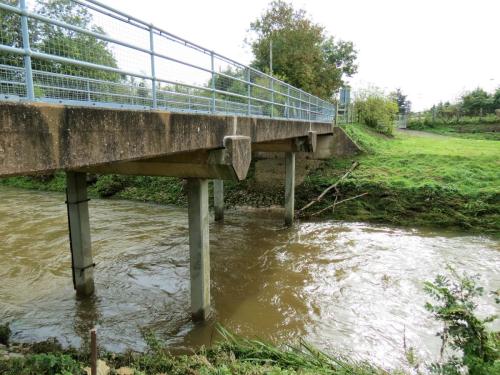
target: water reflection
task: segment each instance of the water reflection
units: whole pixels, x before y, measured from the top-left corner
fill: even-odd
[[[500,242],[485,237],[461,236],[433,231],[407,230],[353,223],[323,222],[303,222],[290,229],[283,229],[281,213],[256,211],[227,212],[225,225],[211,224],[212,300],[215,314],[210,322],[195,325],[189,319],[189,268],[186,212],[182,209],[130,202],[93,200],[90,204],[97,296],[83,301],[76,300],[72,285],[64,197],[59,194],[38,193],[1,188],[0,217],[0,320],[11,320],[16,339],[30,341],[55,336],[67,344],[80,345],[91,327],[98,326],[101,344],[110,350],[144,349],[140,328],[151,328],[167,341],[173,350],[186,350],[213,341],[215,320],[245,335],[279,341],[291,341],[301,337],[326,350],[336,349],[386,366],[397,367],[403,360],[403,334],[409,345],[419,348],[419,355],[424,358],[437,351],[439,343],[434,335],[438,328],[423,309],[426,297],[422,292],[422,281],[434,278],[449,263],[458,269],[481,273],[486,291],[500,288]],[[481,314],[497,313],[492,300],[482,299]]]

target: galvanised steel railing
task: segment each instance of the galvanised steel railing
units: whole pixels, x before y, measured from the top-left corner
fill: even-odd
[[[335,114],[335,107],[328,102],[305,92],[271,76],[193,43],[94,0],[65,0],[58,2],[36,0],[35,4],[28,4],[26,0],[0,0],[0,100],[23,100],[105,107],[163,109],[174,111],[255,116],[311,121],[331,122]]]

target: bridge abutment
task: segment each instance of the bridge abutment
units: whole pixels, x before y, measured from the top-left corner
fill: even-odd
[[[66,172],[67,188],[67,198],[68,222],[70,242],[70,246],[72,258],[72,270],[74,287],[78,296],[88,296],[93,294],[94,290],[94,265],[92,255],[88,203],[86,177],[86,173],[72,172]]]
[[[204,320],[209,316],[210,310],[210,265],[209,242],[209,218],[208,195],[208,179],[189,178],[187,187],[188,193],[189,246],[190,250],[190,262],[191,312],[193,320],[198,321]]]

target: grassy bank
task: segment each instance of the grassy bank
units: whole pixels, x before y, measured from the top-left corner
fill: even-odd
[[[328,218],[385,223],[409,226],[435,226],[488,233],[500,233],[500,142],[428,135],[422,136],[400,132],[393,137],[385,137],[361,125],[349,125],[346,130],[366,152],[355,157],[334,158],[324,163],[321,168],[312,172],[296,190],[296,207],[300,208],[318,195],[344,173],[355,159],[361,165],[339,185],[339,200],[366,193],[363,197],[336,206],[335,212],[327,211],[322,216]],[[111,197],[180,205],[186,205],[184,186],[181,180],[174,178],[108,176],[92,177],[89,182],[90,196]],[[244,205],[260,207],[283,204],[283,188],[265,189],[255,183],[252,168],[246,181],[239,183],[227,182],[225,188],[225,198],[228,206]],[[20,177],[0,180],[0,184],[33,189],[64,191],[64,175],[58,174],[52,177],[36,178]],[[309,214],[333,203],[334,195],[329,195],[319,204],[312,207]]]
[[[500,119],[494,115],[483,118],[465,118],[460,121],[452,120],[437,120],[433,121],[430,119],[414,119],[409,121],[408,128],[414,130],[420,130],[437,134],[447,135],[455,137],[475,139],[500,140]]]
[[[331,159],[320,169],[314,172],[299,189],[300,199],[303,202],[335,181],[349,166],[353,159],[360,163],[360,167],[340,185],[341,199],[363,193],[368,193],[365,197],[347,202],[336,209],[334,217],[340,219],[385,222],[401,225],[430,225],[444,227],[452,227],[492,233],[500,231],[500,146],[497,141],[476,140],[434,136],[419,136],[398,132],[393,139],[376,134],[363,126],[355,125],[345,129],[366,152],[354,158],[344,159]]]
[[[246,339],[237,337],[222,329],[223,339],[209,348],[203,348],[191,355],[171,355],[165,345],[148,332],[145,337],[149,348],[145,353],[127,352],[122,354],[100,352],[101,362],[99,366],[105,373],[133,375],[168,374],[172,375],[201,374],[216,374],[221,375],[240,374],[311,375],[315,374],[348,375],[368,375],[387,374],[389,373],[368,364],[354,362],[341,357],[328,355],[313,348],[305,343],[301,343],[297,346],[282,348],[257,340]],[[4,360],[0,359],[0,373],[6,375],[85,374],[90,362],[89,350],[64,349],[55,341],[50,341],[16,347],[17,353],[11,353],[11,358]],[[396,375],[403,372],[391,372]]]

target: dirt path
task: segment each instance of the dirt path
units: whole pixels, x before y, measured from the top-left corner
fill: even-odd
[[[435,133],[422,131],[405,129],[396,129],[396,132],[400,134],[405,134],[419,137],[428,138],[451,138],[450,136],[438,134]]]

